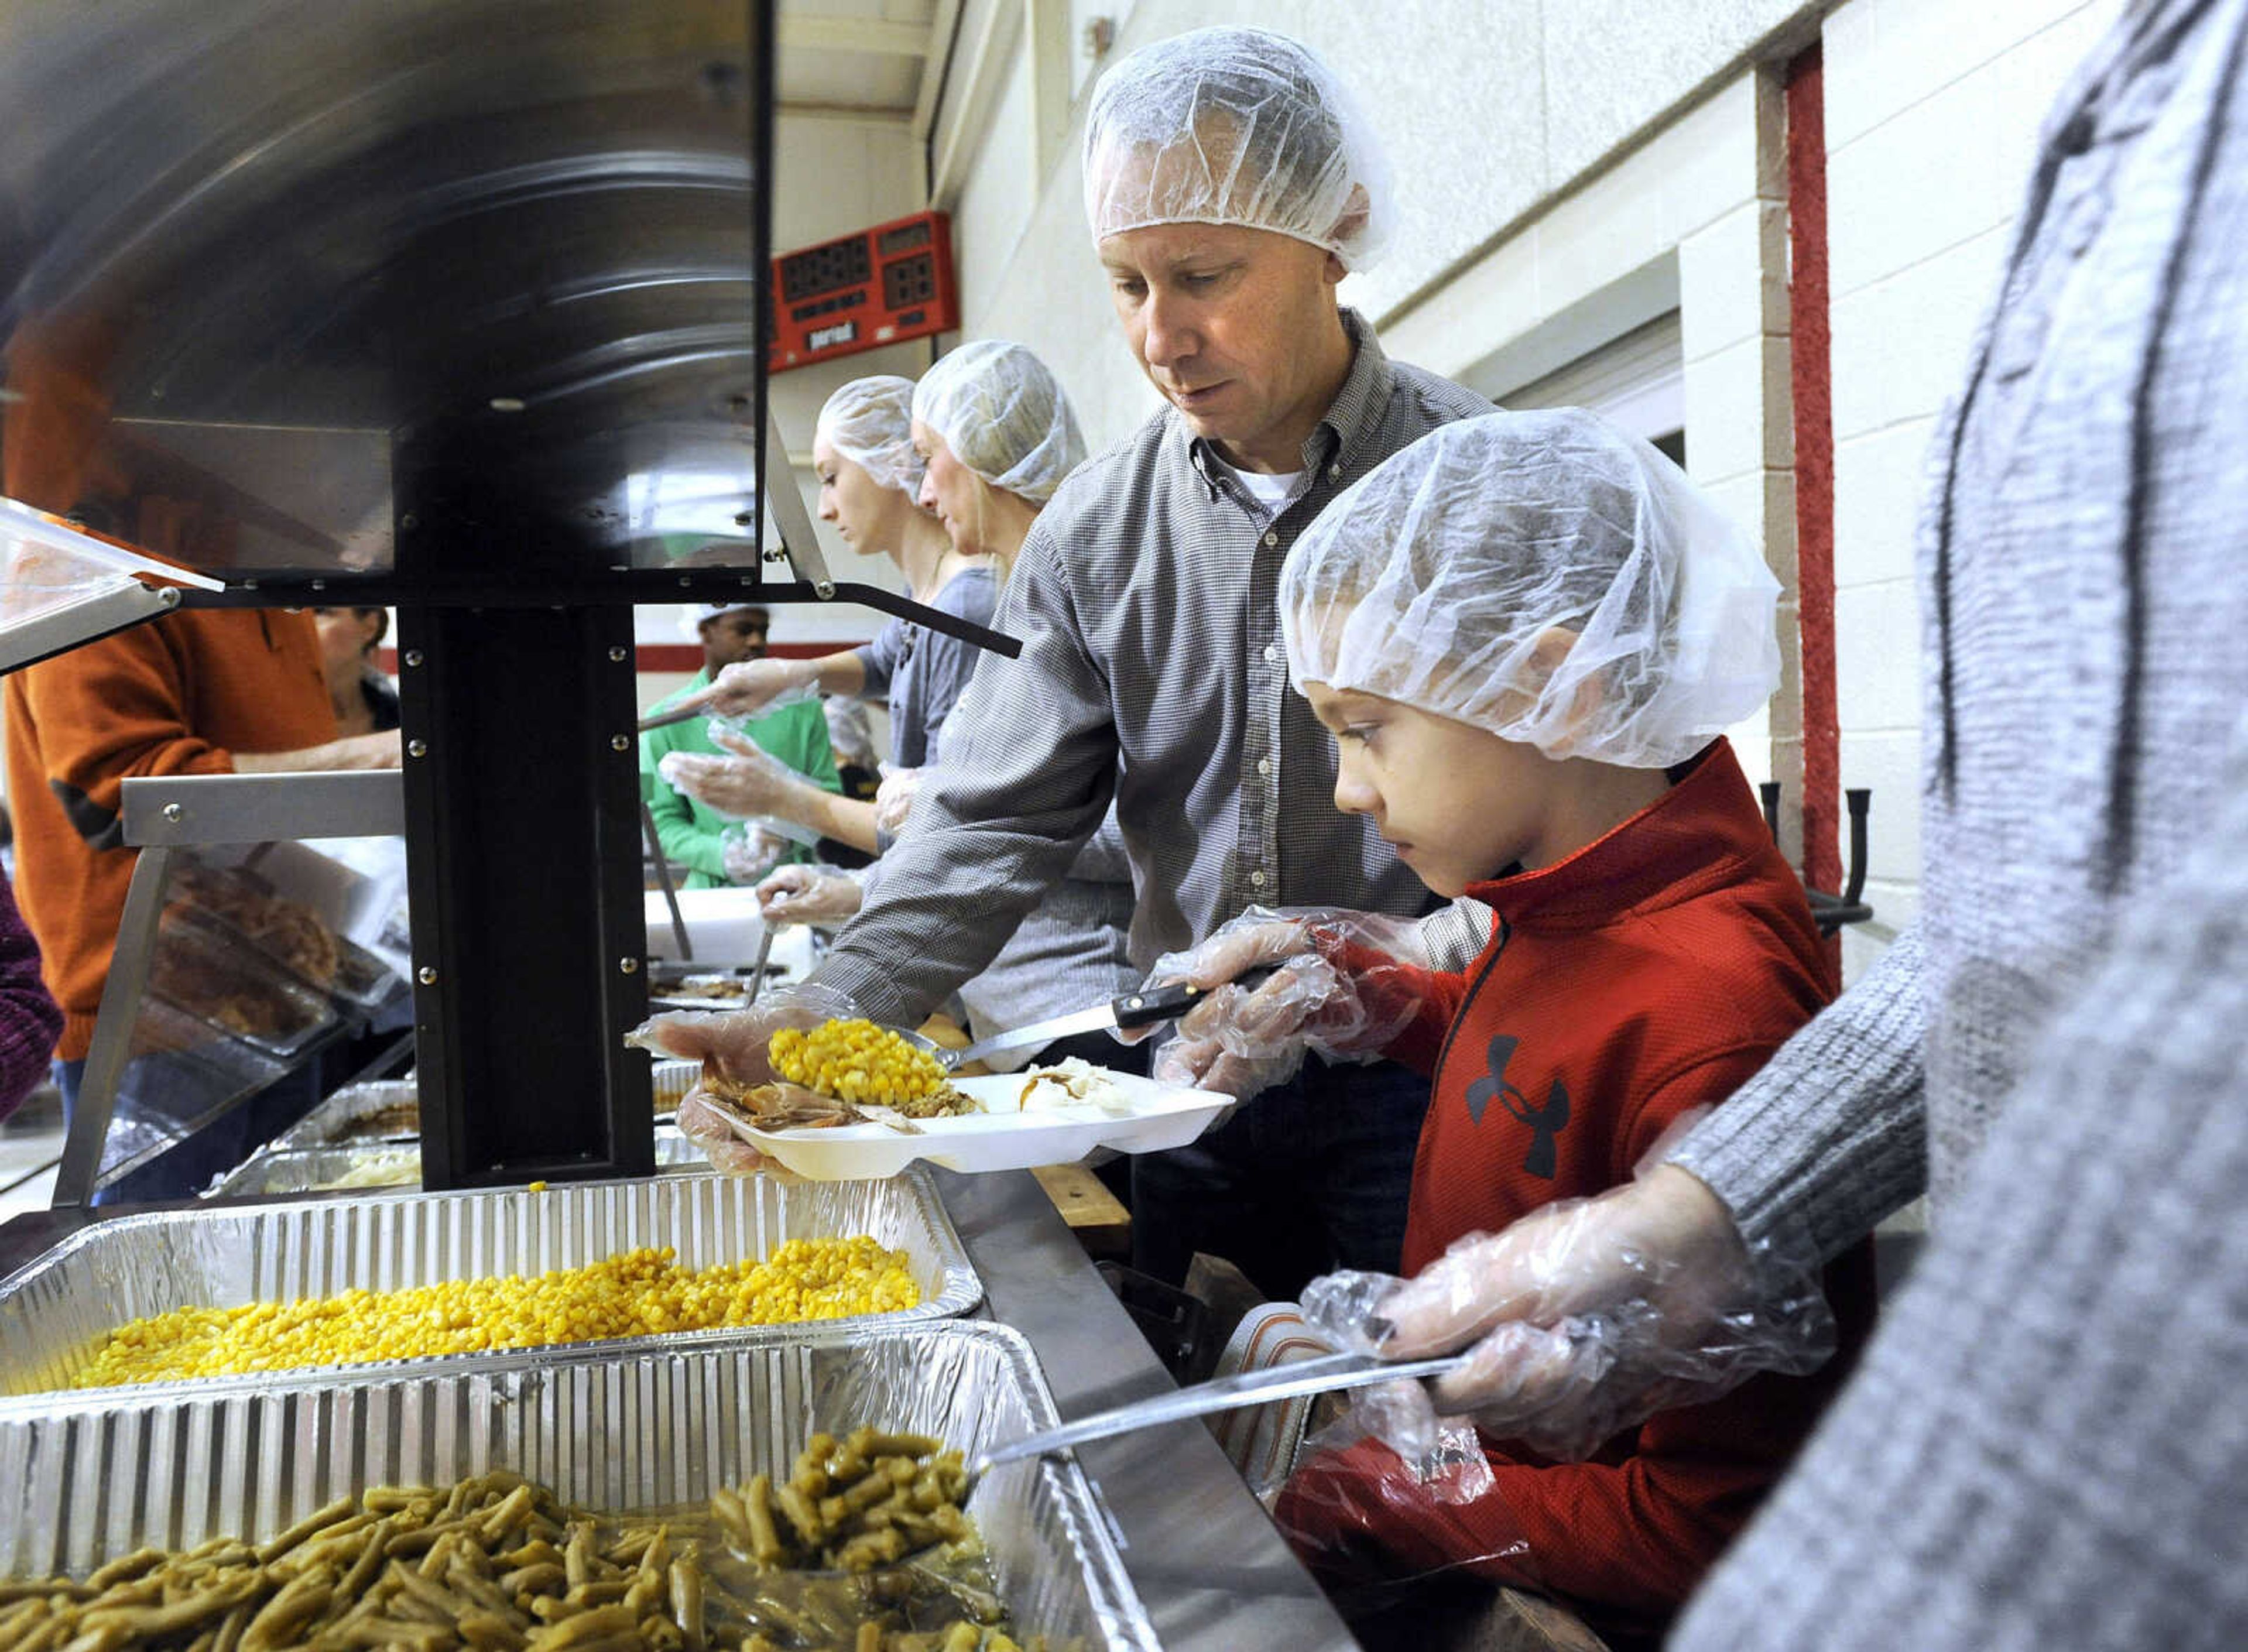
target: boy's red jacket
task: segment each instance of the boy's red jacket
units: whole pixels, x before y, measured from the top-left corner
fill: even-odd
[[[1498,914],[1490,946],[1464,975],[1408,971],[1386,981],[1415,1000],[1414,1018],[1387,1052],[1435,1079],[1415,1163],[1402,1265],[1414,1274],[1465,1235],[1497,1231],[1548,1200],[1592,1196],[1630,1180],[1636,1162],[1683,1112],[1724,1100],[1833,996],[1832,973],[1799,880],[1779,854],[1728,744],[1720,740],[1657,802],[1560,863],[1470,888]],[[1812,1378],[1758,1377],[1716,1402],[1662,1413],[1580,1464],[1555,1464],[1488,1440],[1483,1443],[1498,1490],[1463,1506],[1441,1506],[1425,1491],[1385,1496],[1410,1477],[1388,1448],[1371,1440],[1306,1466],[1285,1491],[1278,1514],[1316,1565],[1334,1576],[1407,1575],[1513,1550],[1472,1570],[1567,1595],[1615,1628],[1657,1628],[1684,1600],[1797,1450],[1870,1326],[1874,1297],[1870,1247],[1861,1245],[1827,1271],[1828,1294],[1842,1328],[1842,1354]]]

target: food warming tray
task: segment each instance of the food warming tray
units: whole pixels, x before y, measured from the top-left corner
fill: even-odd
[[[374,1141],[418,1141],[418,1082],[413,1077],[365,1082],[339,1088],[269,1144],[277,1150],[333,1147]],[[702,1065],[697,1061],[659,1058],[650,1064],[654,1112],[660,1121],[675,1114],[678,1105],[699,1079]],[[414,1114],[415,1123],[407,1128],[369,1121],[402,1108]]]
[[[857,1326],[962,1315],[980,1303],[983,1287],[927,1176],[877,1183],[785,1185],[771,1179],[672,1174],[641,1179],[444,1192],[392,1191],[119,1217],[74,1233],[0,1283],[0,1392],[22,1394],[58,1388],[85,1365],[105,1333],[128,1320],[190,1305],[223,1306],[326,1296],[355,1286],[384,1291],[456,1278],[532,1273],[587,1265],[634,1247],[672,1245],[682,1266],[699,1267],[768,1255],[784,1240],[867,1234],[907,1253],[923,1301],[910,1311],[815,1322],[822,1326]],[[754,1341],[803,1337],[800,1323],[711,1333],[675,1333],[567,1347],[572,1358],[620,1347],[661,1347],[708,1334]],[[456,1354],[333,1371],[449,1366],[491,1355]],[[254,1385],[268,1378],[236,1376],[200,1379],[194,1387]]]
[[[253,1391],[185,1384],[0,1402],[0,1578],[90,1570],[144,1545],[185,1548],[224,1533],[263,1540],[339,1497],[385,1483],[440,1484],[504,1467],[548,1484],[565,1501],[607,1512],[700,1504],[716,1485],[737,1486],[759,1471],[783,1473],[813,1430],[841,1433],[862,1422],[932,1433],[974,1457],[1059,1420],[1051,1394],[1025,1338],[1007,1326],[956,1321],[832,1332],[751,1347],[708,1339],[671,1349],[486,1355],[453,1370],[389,1368],[343,1377],[280,1377]],[[1104,1507],[1073,1461],[1006,1463],[979,1481],[970,1500],[1018,1632],[1092,1649],[1155,1649],[1159,1642],[1121,1566]]]
[[[419,1187],[421,1159],[419,1137],[395,1139],[356,1139],[332,1147],[298,1148],[268,1148],[219,1179],[202,1197],[230,1198],[390,1186]],[[655,1132],[655,1163],[660,1170],[707,1170],[709,1163],[701,1149],[673,1127],[658,1126]],[[350,1179],[377,1169],[391,1173],[382,1181]]]

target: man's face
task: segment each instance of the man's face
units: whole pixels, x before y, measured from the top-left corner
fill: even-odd
[[[348,608],[317,607],[312,610],[320,642],[324,665],[330,679],[347,678],[359,670],[383,618],[379,611]]]
[[[736,610],[701,622],[700,634],[705,648],[706,663],[714,673],[726,665],[738,663],[764,656],[767,650],[769,620],[764,614],[747,610]]]
[[[1194,431],[1237,458],[1254,456],[1278,439],[1307,436],[1332,395],[1331,365],[1316,344],[1336,326],[1334,287],[1345,272],[1340,259],[1319,247],[1276,232],[1231,226],[1155,225],[1108,236],[1098,246],[1115,310],[1134,353],[1152,383],[1185,416]]]
[[[1553,815],[1555,763],[1531,745],[1500,739],[1484,730],[1374,695],[1308,682],[1303,689],[1319,719],[1336,737],[1340,753],[1335,805],[1345,813],[1365,814],[1428,888],[1448,899],[1516,864],[1534,867],[1558,857]]]

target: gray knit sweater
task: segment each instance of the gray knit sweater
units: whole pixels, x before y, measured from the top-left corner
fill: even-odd
[[[1926,1185],[1935,1237],[1853,1382],[1788,1480],[1704,1589],[1673,1643],[1689,1649],[2208,1649],[2248,1645],[2248,90],[2239,86],[2248,0],[2138,3],[2081,69],[2049,123],[2011,271],[1934,450],[1919,548],[1929,677],[1923,922],[1672,1155],[1716,1189],[1752,1237],[1802,1222],[1829,1254]]]

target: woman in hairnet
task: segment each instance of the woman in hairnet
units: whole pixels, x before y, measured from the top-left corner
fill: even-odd
[[[1038,512],[1085,451],[1074,415],[1057,380],[1034,353],[1018,344],[979,339],[948,353],[914,387],[904,431],[917,464],[926,464],[918,498],[942,523],[952,554],[971,570],[954,578],[951,589],[977,576],[1003,579]],[[1019,924],[989,966],[961,987],[958,997],[971,1030],[978,1038],[1120,996],[1139,983],[1124,949],[1134,898],[1128,865],[1112,818],[1082,850],[1070,872]],[[858,912],[865,881],[825,867],[795,867],[778,872],[758,887],[767,921],[839,925]],[[884,848],[904,829],[917,786],[940,758],[942,721],[921,709],[926,735],[917,746],[900,738],[897,762],[874,805]],[[1011,1052],[1009,1066],[1079,1053],[1116,1066],[1120,1051],[1097,1032],[1063,1046]],[[710,799],[749,800],[739,775],[706,777]],[[887,442],[901,434],[896,401],[884,398],[882,435]],[[1004,669],[1012,662],[994,657],[981,668]],[[894,682],[893,723],[900,720]]]
[[[963,345],[936,362],[915,386],[912,411],[914,447],[926,466],[918,499],[942,524],[956,552],[993,558],[1004,582],[1038,514],[1067,474],[1086,458],[1086,447],[1067,399],[1043,361],[1021,344],[984,339]]]
[[[924,466],[912,442],[915,383],[897,375],[874,375],[850,381],[827,398],[816,424],[812,456],[819,482],[819,513],[858,554],[885,556],[897,566],[914,600],[979,625],[990,624],[998,585],[990,560],[955,548],[943,525],[921,502]],[[872,696],[888,702],[894,764],[915,769],[934,759],[941,725],[968,682],[982,651],[960,639],[894,617],[869,644],[807,660],[761,659],[729,668],[705,696],[706,704],[734,719],[768,714],[779,705],[812,695]],[[739,758],[709,757],[680,767],[676,784],[728,812],[782,819],[871,854],[879,846],[876,803],[804,787],[720,735]],[[857,908],[855,885],[849,891],[805,867],[793,894],[806,904],[788,916],[838,922]]]
[[[1369,819],[1436,895],[1480,900],[1497,915],[1483,956],[1463,973],[1430,969],[1408,923],[1356,913],[1253,911],[1152,977],[1224,982],[1257,962],[1279,966],[1261,985],[1222,987],[1189,1017],[1156,1073],[1251,1095],[1315,1051],[1332,1059],[1394,1058],[1431,1075],[1434,1090],[1414,1169],[1402,1267],[1419,1273],[1458,1244],[1557,1201],[1587,1200],[1617,1186],[1677,1121],[1729,1095],[1831,997],[1833,984],[1800,882],[1781,856],[1722,731],[1761,707],[1778,678],[1774,580],[1753,547],[1665,457],[1587,412],[1498,414],[1445,427],[1391,458],[1344,493],[1299,539],[1282,571],[1278,603],[1292,681],[1340,746],[1336,806]],[[1831,1392],[1834,1324],[1817,1277],[1806,1272],[1785,1313],[1752,1328],[1772,1371],[1724,1398],[1587,1436],[1442,1434],[1420,1413],[1310,1459],[1279,1501],[1282,1525],[1329,1582],[1392,1580],[1451,1568],[1565,1594],[1605,1628],[1642,1635],[1665,1623],[1792,1457]],[[1313,1284],[1306,1306],[1343,1340],[1363,1342],[1388,1278],[1340,1274]],[[1833,1271],[1833,1306],[1854,1339],[1871,1318],[1871,1254],[1862,1246]]]

